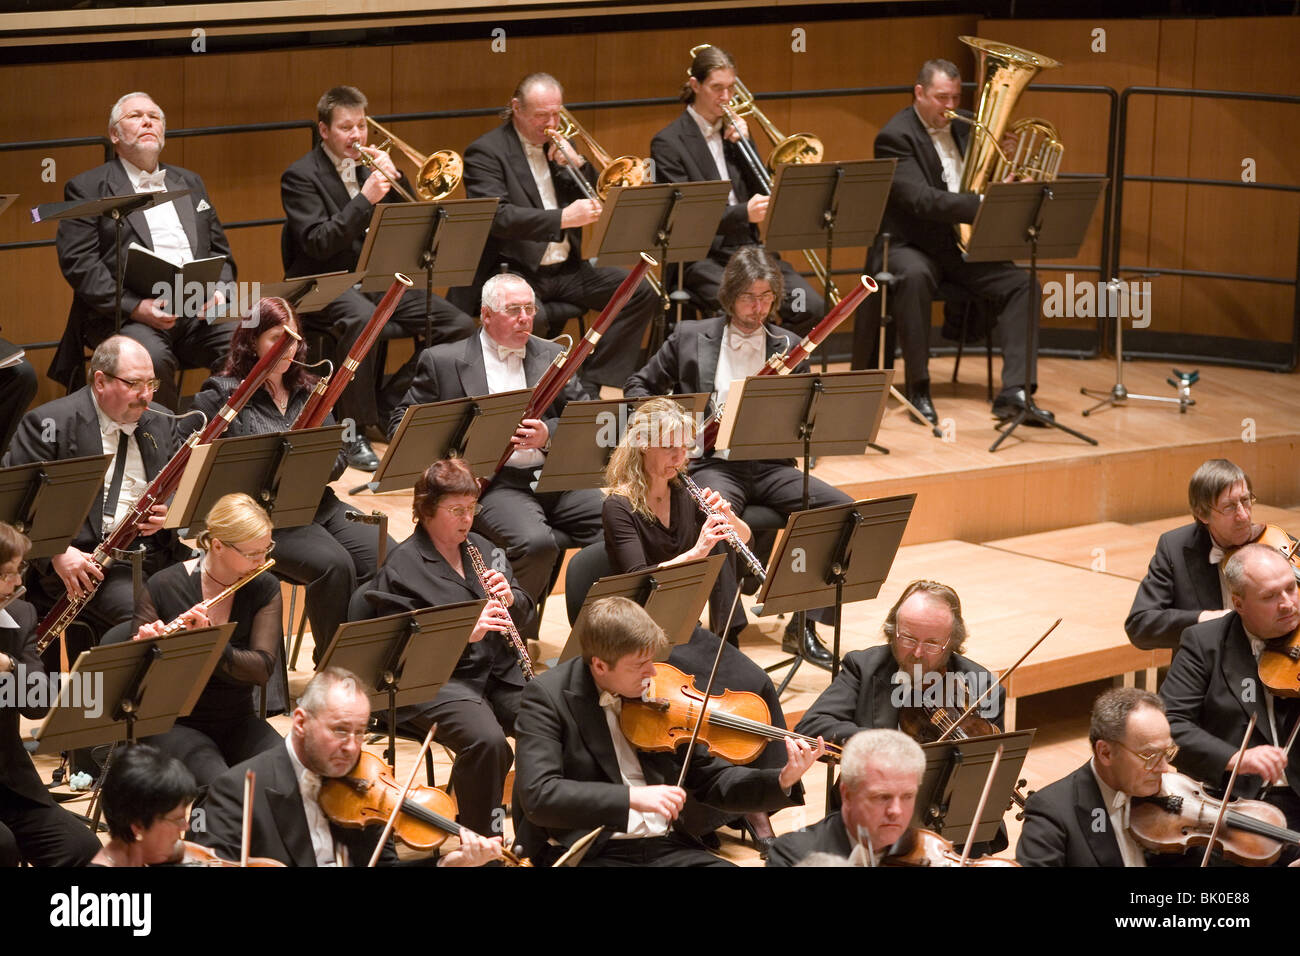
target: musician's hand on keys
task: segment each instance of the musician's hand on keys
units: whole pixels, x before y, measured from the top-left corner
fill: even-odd
[[[721,513],[707,517],[697,539],[696,545],[688,555],[692,558],[704,557],[710,553],[718,542],[726,540],[733,527]]]
[[[735,516],[731,504],[719,493],[706,487],[701,489],[704,494],[705,500],[715,511],[719,511],[731,522],[735,520]]]
[[[469,638],[470,643],[480,641],[490,631],[505,632],[511,627],[513,622],[505,606],[499,601],[492,599],[486,604]]]
[[[159,331],[168,331],[174,326],[178,317],[161,307],[160,300],[152,298],[142,299],[131,312],[130,319],[139,322]]]
[[[549,431],[547,427],[542,421],[535,419],[523,419],[511,440],[516,450],[529,449],[544,449],[549,439]]]
[[[587,199],[582,199],[571,203],[563,209],[561,219],[561,229],[584,226],[594,222],[601,216],[601,206],[599,202]]]
[[[134,641],[150,639],[159,637],[166,628],[166,624],[160,620],[155,621],[141,625],[132,637]]]
[[[489,596],[495,599],[508,608],[513,605],[514,599],[513,594],[507,578],[501,571],[490,568],[485,576],[485,586]]]
[[[89,554],[70,546],[63,553],[52,558],[52,566],[64,585],[70,599],[79,599],[92,588],[92,581],[102,581],[104,575],[102,570]]]
[[[163,504],[156,504],[151,507],[148,518],[137,525],[137,530],[141,536],[148,536],[162,530],[168,508]]]
[[[765,218],[770,200],[770,196],[763,194],[754,194],[748,201],[747,206],[749,223],[759,223]]]

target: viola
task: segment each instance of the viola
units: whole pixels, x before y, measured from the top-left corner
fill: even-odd
[[[938,834],[928,830],[914,828],[896,845],[893,852],[882,858],[880,865],[892,867],[956,867],[962,865],[962,854],[954,848],[952,843]],[[969,859],[963,864],[968,867],[1019,867],[1016,861],[992,856]]]
[[[1151,797],[1134,797],[1131,802],[1129,830],[1136,842],[1156,854],[1181,853],[1195,847],[1205,848],[1222,805],[1221,800],[1208,795],[1199,783],[1180,773],[1164,773],[1160,793]],[[1234,799],[1229,802],[1215,847],[1229,861],[1247,866],[1267,866],[1277,861],[1285,844],[1300,844],[1300,833],[1287,829],[1284,813],[1272,804],[1257,800]]]
[[[171,865],[191,867],[227,867],[238,868],[242,865],[237,861],[230,861],[218,856],[212,849],[187,841],[181,841],[182,852],[180,859],[172,861]],[[286,868],[286,864],[278,860],[268,858],[250,857],[246,866],[255,867]]]
[[[657,663],[655,675],[642,699],[624,699],[620,715],[620,726],[625,736],[638,749],[653,752],[672,752],[690,740],[705,700],[693,677],[666,663]],[[816,746],[818,740],[770,725],[770,714],[761,696],[751,692],[731,690],[708,698],[706,712],[698,742],[705,745],[709,753],[735,764],[746,764],[757,758],[770,741],[792,736]],[[840,748],[826,744],[828,759],[839,761]]]

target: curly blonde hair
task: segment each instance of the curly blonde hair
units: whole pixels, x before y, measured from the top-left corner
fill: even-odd
[[[665,439],[680,437],[683,444],[689,448],[696,442],[697,426],[694,418],[675,401],[666,397],[657,397],[642,403],[630,418],[625,434],[612,455],[605,471],[605,487],[601,490],[607,495],[621,495],[629,500],[634,512],[648,519],[655,518],[647,502],[648,483],[645,471],[643,450],[648,447],[676,446],[677,441],[666,443]]]

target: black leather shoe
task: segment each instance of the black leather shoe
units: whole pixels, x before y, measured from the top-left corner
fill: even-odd
[[[344,445],[344,455],[348,465],[353,468],[367,472],[375,472],[379,465],[379,460],[369,442],[364,436]]]
[[[930,425],[938,425],[938,417],[931,399],[928,381],[908,389],[906,396],[908,400]],[[915,421],[917,421],[915,414],[909,412],[909,416]]]
[[[812,622],[808,620],[801,641],[798,632],[798,616],[796,615],[785,630],[782,644],[783,650],[789,653],[796,654],[815,666],[830,670],[833,662],[833,656],[817,635]]]
[[[1025,396],[1023,388],[1018,388],[1001,393],[994,401],[992,408],[992,415],[1000,421],[1004,421],[1013,417],[1025,408]],[[1026,427],[1048,427],[1045,423],[1033,417],[1027,417],[1023,423]],[[1055,422],[1055,417],[1053,413],[1045,409],[1036,407],[1036,411],[1049,422]]]

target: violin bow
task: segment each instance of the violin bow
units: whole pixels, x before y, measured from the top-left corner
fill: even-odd
[[[414,782],[415,777],[424,760],[426,754],[431,747],[438,724],[434,723],[430,728],[412,765],[411,770],[391,813],[386,822],[370,859],[367,864],[367,869],[376,867],[385,845],[390,835]]]
[[[1028,657],[1062,622],[1063,618],[1059,618],[1047,630],[1044,634],[1031,645],[1017,661],[1003,672],[995,683],[989,687],[973,701],[953,724],[939,736],[936,741],[943,741],[959,727],[962,721],[972,714],[988,695],[1005,682],[1011,675]]]
[[[1240,763],[1257,722],[1257,714],[1252,713],[1236,757],[1223,798],[1200,865],[1203,868],[1208,867],[1212,852],[1220,831],[1239,771]]]
[[[737,587],[715,657],[709,678],[703,693],[700,712],[697,717],[679,775],[677,787],[682,788],[690,765],[691,759],[706,717],[708,704],[723,651],[726,644],[725,636],[729,631],[741,594],[740,588]]]
[[[1283,750],[1284,755],[1289,759],[1289,755],[1296,740],[1298,731],[1300,733],[1300,717],[1297,717]],[[1262,799],[1272,787],[1276,781],[1265,781],[1256,799]]]
[[[999,743],[988,771],[982,792],[976,807],[974,815],[963,848],[963,852],[958,865],[960,867],[966,867],[971,850],[976,829],[979,824],[991,790],[995,775],[1002,759],[1004,747]]]
[[[240,868],[247,868],[250,854],[253,797],[255,786],[255,772],[251,769],[246,771],[244,786],[244,801],[241,828],[241,844],[239,864]]]

